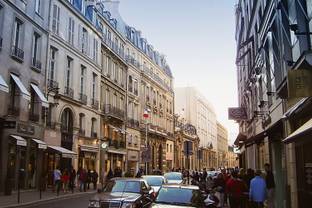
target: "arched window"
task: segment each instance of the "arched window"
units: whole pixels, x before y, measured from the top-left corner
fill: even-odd
[[[79,115],[79,132],[80,134],[84,134],[85,132],[85,114],[81,113]]]
[[[92,137],[96,137],[96,120],[97,122],[96,118],[92,118],[91,121],[91,135]]]
[[[73,128],[73,120],[72,111],[68,108],[66,108],[63,112],[61,118],[62,127],[62,131],[67,132],[71,132]]]

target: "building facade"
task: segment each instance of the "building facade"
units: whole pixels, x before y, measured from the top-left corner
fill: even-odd
[[[127,133],[129,133],[129,138],[134,138],[139,140],[132,146],[128,144],[128,152],[132,150],[132,154],[136,154],[139,149],[141,153],[147,149],[150,158],[147,168],[149,172],[156,169],[163,171],[167,170],[167,164],[173,163],[166,153],[167,140],[173,141],[173,134],[174,130],[173,123],[173,108],[174,104],[173,85],[173,78],[169,66],[163,56],[152,47],[142,35],[140,31],[126,24],[123,20],[119,12],[119,1],[103,1],[104,5],[117,21],[117,29],[124,37],[126,41],[125,52],[126,60],[129,66],[127,88],[128,95],[127,108],[129,118],[127,125]],[[137,162],[139,162],[139,166],[144,167],[146,160],[142,158],[140,153],[139,161],[134,161],[127,164],[133,168],[138,166]],[[148,118],[144,119],[143,115],[146,110],[149,113]],[[145,148],[147,144],[149,147]]]
[[[228,146],[228,151],[226,153],[225,166],[225,167],[230,168],[234,168],[239,167],[239,159],[238,161],[237,155],[234,151],[234,147],[232,146]]]
[[[31,2],[19,1],[10,1],[0,0],[0,61],[1,65],[0,72],[0,97],[1,101],[0,106],[0,153],[0,191],[9,194],[11,189],[16,189],[18,185],[23,189],[32,188],[37,188],[41,178],[45,145],[40,145],[44,137],[44,125],[45,117],[43,113],[48,106],[48,102],[45,96],[45,70],[47,66],[46,59],[48,55],[48,2],[30,1]]]
[[[228,150],[228,134],[227,130],[221,123],[217,122],[217,166],[218,168],[227,166],[226,165],[226,158]]]
[[[207,168],[215,168],[217,156],[217,124],[216,115],[212,106],[195,88],[191,87],[183,87],[175,89],[175,112],[183,118],[186,122],[196,126],[197,134],[200,140],[200,147],[203,147],[203,158],[207,158],[203,160],[207,162],[207,164],[202,164]]]
[[[310,143],[306,138],[312,135],[308,131],[311,127],[311,112],[307,109],[311,109],[311,45],[311,2],[306,0],[268,1],[257,1],[253,2],[240,0],[237,5],[236,12],[237,70],[238,77],[239,107],[247,113],[243,118],[239,119],[240,131],[235,143],[240,149],[240,165],[246,168],[263,169],[264,163],[271,163],[276,182],[276,207],[299,207],[304,206],[310,202],[311,184],[307,172],[311,171],[309,165],[311,161],[307,155],[311,148]]]

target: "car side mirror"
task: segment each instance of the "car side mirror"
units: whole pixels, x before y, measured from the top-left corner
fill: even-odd
[[[102,193],[102,189],[100,187],[98,190],[97,188],[97,193]]]

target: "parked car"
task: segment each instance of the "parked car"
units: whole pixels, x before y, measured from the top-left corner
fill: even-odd
[[[144,179],[134,178],[113,178],[107,183],[103,189],[99,189],[97,194],[89,200],[89,208],[120,207],[125,208],[140,207],[144,208],[145,207],[150,207],[153,200],[152,197],[153,190],[147,183]]]
[[[154,175],[145,175],[141,177],[146,180],[149,186],[151,186],[154,190],[155,193],[157,193],[162,185],[166,183],[167,183],[167,181],[165,177],[164,176]]]
[[[200,190],[198,186],[186,185],[179,185],[167,184],[169,185],[164,185],[161,187],[155,200],[151,207],[154,208],[176,208],[180,207],[187,208],[185,207],[192,208],[203,208],[204,206],[204,201],[205,199]]]
[[[165,173],[164,176],[167,180],[167,184],[182,184],[183,182],[183,177],[182,173],[178,172],[167,172],[169,173]]]

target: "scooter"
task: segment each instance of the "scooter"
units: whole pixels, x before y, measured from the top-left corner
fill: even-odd
[[[215,194],[215,190],[210,190],[208,195],[206,199],[204,200],[205,208],[217,208],[219,203],[219,199],[218,198]]]

